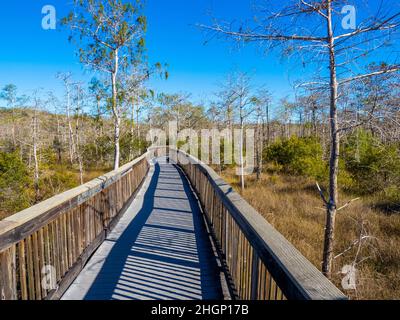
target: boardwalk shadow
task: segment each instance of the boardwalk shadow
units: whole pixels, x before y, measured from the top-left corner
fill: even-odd
[[[144,197],[143,205],[138,213],[118,238],[109,237],[103,246],[113,246],[103,259],[96,258],[100,253],[95,254],[95,260],[103,262],[100,271],[94,273],[95,279],[91,283],[85,296],[87,300],[134,299],[188,300],[195,299],[222,299],[222,293],[218,268],[198,205],[186,179],[178,169],[170,164],[156,163],[152,179]],[[90,267],[82,272],[87,272],[90,279]]]

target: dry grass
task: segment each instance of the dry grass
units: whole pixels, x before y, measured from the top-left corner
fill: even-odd
[[[357,266],[357,291],[345,291],[351,299],[400,299],[400,214],[387,215],[382,212],[372,208],[370,199],[361,199],[339,213],[337,219],[335,255],[345,251],[353,242],[359,238],[362,221],[367,234],[374,237],[364,241],[357,261],[361,261]],[[319,269],[321,265],[325,216],[320,197],[312,181],[306,178],[265,174],[260,181],[256,182],[254,176],[247,177],[245,190],[242,196],[258,211]],[[343,266],[354,261],[357,250],[357,245],[343,255],[335,259],[333,281],[341,289],[341,281],[344,276],[340,272]],[[223,177],[239,191],[238,184],[238,179],[233,170],[223,171]],[[341,194],[343,204],[352,198]]]

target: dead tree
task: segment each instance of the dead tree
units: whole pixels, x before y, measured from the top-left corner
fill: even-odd
[[[72,77],[71,73],[60,73],[56,76],[63,82],[65,90],[65,109],[66,119],[68,131],[68,139],[69,155],[70,165],[73,166],[76,148],[75,144],[71,117],[72,109],[71,97],[72,93],[72,88],[73,82],[72,84],[71,77]]]
[[[270,142],[270,112],[271,94],[267,89],[263,88],[257,92],[257,95],[253,99],[256,122],[256,178],[258,182],[261,178],[262,171],[263,165],[263,154],[264,146],[267,145],[268,146]]]
[[[75,113],[75,134],[76,156],[79,168],[80,178],[80,184],[84,184],[84,170],[82,150],[81,149],[82,139],[81,135],[83,134],[81,127],[83,123],[81,120],[82,112],[82,105],[84,96],[84,92],[81,84],[77,83],[75,86],[75,106],[76,104]]]
[[[344,130],[338,117],[339,101],[341,90],[345,85],[375,76],[397,72],[400,68],[395,62],[383,64],[380,69],[373,72],[360,73],[353,67],[357,63],[361,63],[366,56],[372,57],[378,50],[387,50],[389,42],[400,28],[400,15],[399,2],[391,3],[390,7],[382,1],[375,6],[376,12],[357,25],[354,30],[344,30],[335,26],[335,21],[342,19],[341,10],[345,3],[340,0],[299,0],[287,5],[271,0],[264,8],[260,8],[263,17],[259,19],[253,19],[254,23],[237,26],[231,23],[226,24],[218,21],[211,25],[200,25],[205,30],[246,44],[254,42],[260,43],[271,49],[279,47],[284,54],[289,55],[303,53],[298,60],[302,66],[311,66],[320,73],[322,79],[319,83],[314,82],[311,86],[329,90],[329,125],[330,129],[329,194],[322,197],[327,210],[322,270],[327,277],[331,277],[334,245],[335,218],[339,202],[338,189],[339,158],[340,152],[340,137]],[[367,2],[358,2],[358,11],[371,12],[365,8]],[[324,73],[320,68],[321,63],[325,64],[329,73]]]

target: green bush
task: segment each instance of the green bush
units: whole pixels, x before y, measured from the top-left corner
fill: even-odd
[[[20,159],[18,152],[8,153],[0,152],[0,211],[8,213],[15,213],[30,206],[30,190],[31,181],[29,171],[25,165]]]
[[[279,140],[266,148],[264,152],[264,157],[266,161],[272,162],[279,167],[285,172],[291,174],[309,176],[318,179],[324,179],[327,174],[327,167],[322,158],[323,153],[321,145],[317,139],[311,138],[301,138],[294,136],[292,138]]]
[[[106,163],[111,164],[113,160],[114,149],[113,144],[112,138],[105,136],[101,136],[96,139],[93,143],[88,143],[81,147],[82,151],[83,159],[86,167],[97,167],[106,164]]]
[[[344,160],[346,169],[352,177],[354,181],[354,191],[360,194],[370,194],[388,191],[387,193],[393,194],[393,187],[400,187],[400,157],[398,145],[387,145],[382,143],[369,132],[360,129],[359,131],[349,136],[343,145],[343,149],[342,156]]]
[[[126,163],[133,160],[133,159],[138,157],[146,151],[149,145],[146,141],[135,136],[132,137],[131,133],[129,133],[121,138],[120,143],[121,159],[123,163]]]
[[[49,198],[55,195],[78,186],[78,180],[76,175],[72,171],[68,170],[63,166],[55,165],[50,168],[41,171],[39,183],[41,201]]]

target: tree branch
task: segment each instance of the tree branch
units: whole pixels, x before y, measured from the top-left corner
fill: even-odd
[[[400,16],[400,13],[396,13],[396,14],[392,16],[380,23],[374,26],[372,26],[365,28],[359,29],[352,32],[340,35],[334,37],[334,41],[343,38],[350,37],[364,33],[373,31],[384,30],[392,29],[398,27],[400,23],[390,24],[392,25],[385,25],[387,24],[391,21]]]
[[[327,207],[328,203],[328,202],[324,194],[323,193],[323,192],[318,183],[317,181],[316,184],[316,185],[321,197],[321,198]]]
[[[227,35],[229,36],[241,38],[252,41],[268,40],[277,41],[297,40],[298,41],[310,41],[323,42],[327,41],[327,37],[298,36],[300,35],[284,35],[280,34],[274,35],[265,34],[251,33],[238,32],[226,30],[219,26],[212,26],[214,27],[203,25],[198,25],[198,27]]]
[[[375,76],[383,74],[391,73],[396,72],[400,70],[400,66],[395,66],[397,67],[389,68],[391,69],[382,70],[374,72],[367,74],[360,75],[353,77],[345,79],[339,82],[339,86],[343,85],[347,83]]]

